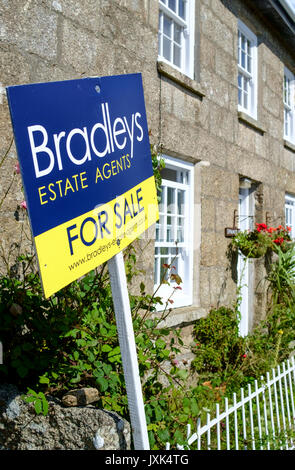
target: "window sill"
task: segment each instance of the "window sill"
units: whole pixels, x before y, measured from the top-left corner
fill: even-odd
[[[159,73],[194,94],[202,98],[206,95],[198,83],[182,73],[172,67],[168,64],[162,61],[157,61],[157,68]]]
[[[250,127],[259,132],[263,135],[266,131],[262,127],[259,122],[254,119],[245,113],[240,111],[238,111],[238,120],[246,124]]]
[[[170,327],[170,328],[183,326],[187,324],[191,324],[200,318],[204,317],[208,314],[207,310],[201,307],[196,307],[191,305],[186,307],[173,308],[170,313],[167,317],[163,322],[159,323],[158,327]],[[158,317],[160,312],[153,316]]]
[[[290,150],[295,153],[295,145],[289,141],[285,139],[284,140],[284,147],[288,149],[289,150]]]

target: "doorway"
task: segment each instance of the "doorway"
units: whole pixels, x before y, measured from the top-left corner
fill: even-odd
[[[239,252],[237,270],[240,302],[239,306],[240,316],[239,331],[240,335],[244,337],[249,333],[253,307],[253,274],[254,268],[252,260],[247,258]],[[254,226],[254,210],[253,197],[251,187],[251,183],[247,188],[240,187],[239,192],[239,228],[241,231],[252,230]]]

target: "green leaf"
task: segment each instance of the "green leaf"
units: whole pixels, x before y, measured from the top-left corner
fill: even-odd
[[[27,366],[26,368],[24,365],[21,365],[17,367],[17,372],[20,377],[23,378],[26,376],[27,376],[28,372]]]
[[[41,376],[39,380],[39,383],[42,384],[49,384],[50,382],[49,378],[45,376]]]
[[[38,416],[42,411],[42,404],[41,400],[36,400],[35,405],[35,410]]]
[[[157,434],[160,439],[162,442],[166,442],[169,441],[170,438],[169,431],[166,429],[162,430],[158,430]]]
[[[101,392],[105,392],[108,388],[108,384],[107,380],[103,377],[98,377],[97,376],[96,381],[99,385],[100,386],[100,390]]]
[[[166,346],[166,345],[165,341],[160,338],[155,342],[155,343],[158,348],[160,349],[164,349]]]
[[[45,398],[42,402],[42,406],[43,410],[42,412],[45,417],[48,413],[49,405],[47,399]]]

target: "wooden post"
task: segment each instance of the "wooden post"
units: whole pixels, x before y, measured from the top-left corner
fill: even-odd
[[[135,450],[149,450],[149,443],[146,422],[142,392],[137,358],[137,354],[131,312],[125,270],[124,261],[122,251],[108,261],[108,266],[115,312],[118,335],[121,352],[127,394],[132,433]]]

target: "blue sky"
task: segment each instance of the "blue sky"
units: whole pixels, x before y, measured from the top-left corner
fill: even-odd
[[[294,11],[295,13],[295,0],[286,0],[286,1],[289,5]]]

